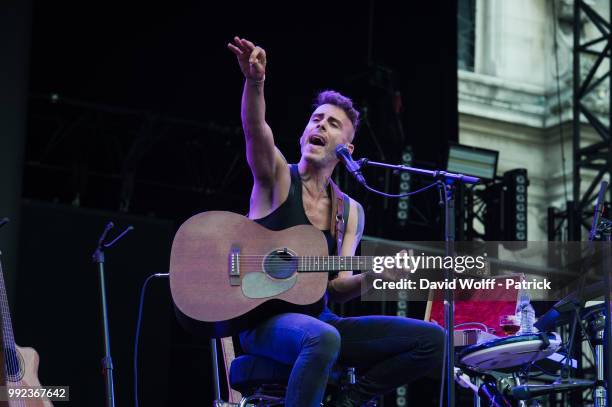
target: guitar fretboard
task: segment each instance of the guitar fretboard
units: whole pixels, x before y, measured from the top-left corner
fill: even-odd
[[[18,366],[12,366],[12,369],[7,370],[7,355],[9,355],[8,351],[14,351],[10,353],[15,355],[15,343],[13,334],[11,317],[6,292],[1,261],[0,262],[0,305],[2,337],[2,343],[5,359],[5,364],[4,369],[5,373],[13,372]],[[12,363],[15,364],[15,361],[11,361]]]
[[[298,272],[318,272],[341,271],[351,270],[356,271],[366,271],[372,269],[373,257],[369,256],[298,256]]]

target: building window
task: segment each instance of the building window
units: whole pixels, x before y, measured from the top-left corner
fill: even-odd
[[[458,69],[463,70],[474,71],[475,51],[475,28],[476,6],[476,0],[458,0]]]

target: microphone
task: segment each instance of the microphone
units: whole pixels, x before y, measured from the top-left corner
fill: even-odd
[[[360,169],[360,165],[354,161],[348,149],[345,145],[341,144],[336,147],[336,154],[337,158],[341,160],[345,166],[348,172],[352,174],[360,184],[366,185],[365,179],[361,173]]]

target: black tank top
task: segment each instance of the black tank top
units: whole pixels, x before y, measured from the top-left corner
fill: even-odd
[[[303,224],[312,225],[305,213],[302,198],[302,184],[297,165],[292,163],[290,167],[291,183],[287,198],[279,207],[265,217],[258,219],[253,220],[271,230],[276,231]],[[330,230],[324,230],[323,232],[327,241],[328,251],[328,255],[335,255],[336,247],[336,241],[332,236]]]

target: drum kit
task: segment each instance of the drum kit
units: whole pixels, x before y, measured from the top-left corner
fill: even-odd
[[[531,407],[549,405],[578,405],[585,405],[599,407],[611,406],[608,385],[612,366],[610,360],[612,351],[610,333],[610,307],[610,288],[609,265],[612,261],[611,248],[604,246],[601,267],[605,271],[603,281],[586,286],[584,275],[580,277],[578,289],[559,301],[539,318],[535,324],[536,332],[491,339],[482,335],[467,335],[463,330],[463,337],[481,338],[476,342],[456,349],[455,381],[461,386],[474,392],[474,406],[509,406]],[[578,371],[578,362],[571,357],[579,353],[572,351],[577,338],[587,339],[593,355],[594,370],[589,372],[589,380],[572,378]],[[602,183],[591,231],[591,240],[611,241],[612,222],[600,217],[606,183]],[[573,402],[559,403],[559,393],[564,395],[577,390],[583,393],[574,393]],[[555,330],[562,326],[569,326],[565,343]]]
[[[455,375],[456,382],[463,387],[475,391],[474,406],[512,406],[514,400],[520,406],[542,406],[541,396],[590,388],[594,390],[593,405],[597,407],[604,407],[608,405],[606,401],[606,387],[604,368],[604,347],[605,309],[603,301],[587,301],[580,315],[580,325],[585,328],[591,342],[594,346],[596,378],[592,380],[586,380],[571,378],[571,372],[578,367],[577,361],[570,357],[571,350],[568,345],[564,346],[561,336],[556,332],[548,331],[568,322],[571,316],[565,315],[573,311],[559,312],[575,293],[560,301],[539,319],[535,326],[540,332],[491,339],[490,336],[466,334],[472,330],[456,331],[464,336],[486,338],[486,340],[458,348]],[[550,374],[550,370],[562,372],[557,376]],[[526,384],[527,381],[532,382],[535,377],[539,384]],[[598,293],[590,286],[591,292]]]

